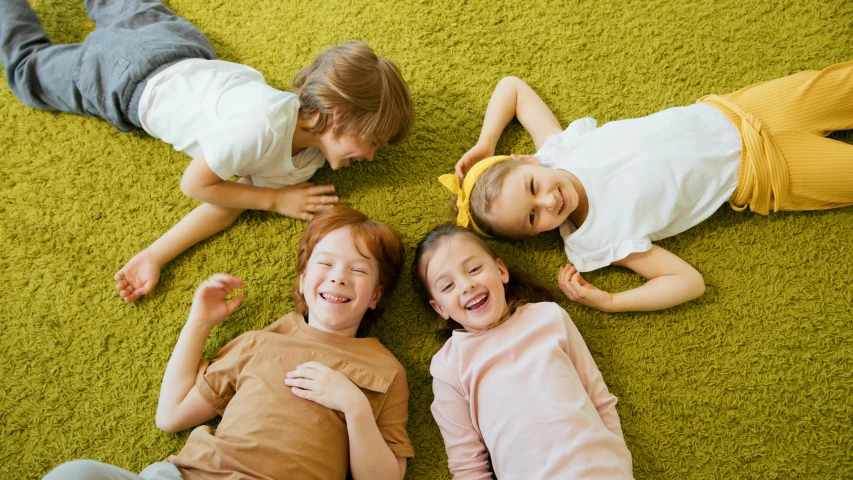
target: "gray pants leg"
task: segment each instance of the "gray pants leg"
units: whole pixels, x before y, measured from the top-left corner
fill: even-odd
[[[26,0],[0,0],[0,56],[10,88],[23,103],[32,107],[47,110],[56,110],[103,118],[120,130],[126,132],[138,127],[137,105],[130,104],[134,90],[158,68],[186,58],[216,58],[213,48],[200,31],[156,0],[86,0],[87,12],[98,28],[87,37],[82,44],[51,45],[36,16]]]
[[[183,480],[180,472],[175,466],[167,462],[159,462],[149,466],[138,475],[134,473],[118,467],[104,463],[91,460],[75,460],[59,465],[46,475],[42,480]]]

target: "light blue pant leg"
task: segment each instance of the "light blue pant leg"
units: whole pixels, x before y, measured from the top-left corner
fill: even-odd
[[[46,475],[42,480],[182,480],[180,472],[175,466],[167,462],[160,462],[150,465],[142,473],[137,474],[115,466],[91,460],[75,460],[59,465]]]

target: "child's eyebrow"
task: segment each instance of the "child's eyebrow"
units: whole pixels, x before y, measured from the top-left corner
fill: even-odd
[[[530,174],[525,174],[522,178],[521,189],[522,187],[522,192],[530,193],[528,189],[527,190],[527,185],[529,185],[532,178]],[[521,227],[520,232],[526,232],[528,226],[529,212],[521,217]]]

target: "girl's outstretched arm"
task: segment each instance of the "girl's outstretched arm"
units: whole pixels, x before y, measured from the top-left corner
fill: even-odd
[[[698,271],[676,255],[654,244],[649,251],[633,254],[612,264],[625,267],[643,276],[648,280],[643,286],[614,294],[601,290],[585,281],[573,266],[567,265],[561,269],[558,279],[558,283],[561,289],[571,300],[596,309],[609,312],[638,311],[649,311],[665,309],[699,297],[704,293],[705,288],[704,279]]]
[[[550,109],[531,87],[522,80],[516,77],[509,76],[502,79],[495,88],[486,110],[484,121],[478,143],[461,158],[456,166],[456,173],[461,179],[469,168],[480,160],[494,155],[496,145],[503,131],[512,119],[517,117],[522,125],[532,137],[537,151],[549,136],[562,130],[561,125]]]
[[[232,276],[224,274],[216,274],[201,284],[196,291],[189,317],[180,335],[166,369],[161,388],[155,422],[159,429],[169,432],[176,432],[202,423],[215,417],[217,413],[213,406],[202,397],[195,386],[199,365],[205,342],[212,328],[223,320],[240,306],[245,295],[238,295],[229,302],[225,301],[226,296],[235,289],[243,285],[242,281]]]

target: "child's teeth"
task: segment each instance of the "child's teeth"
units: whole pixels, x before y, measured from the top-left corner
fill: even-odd
[[[482,295],[477,297],[466,305],[466,309],[471,309],[476,305],[482,303],[487,296],[486,294],[482,294]]]

